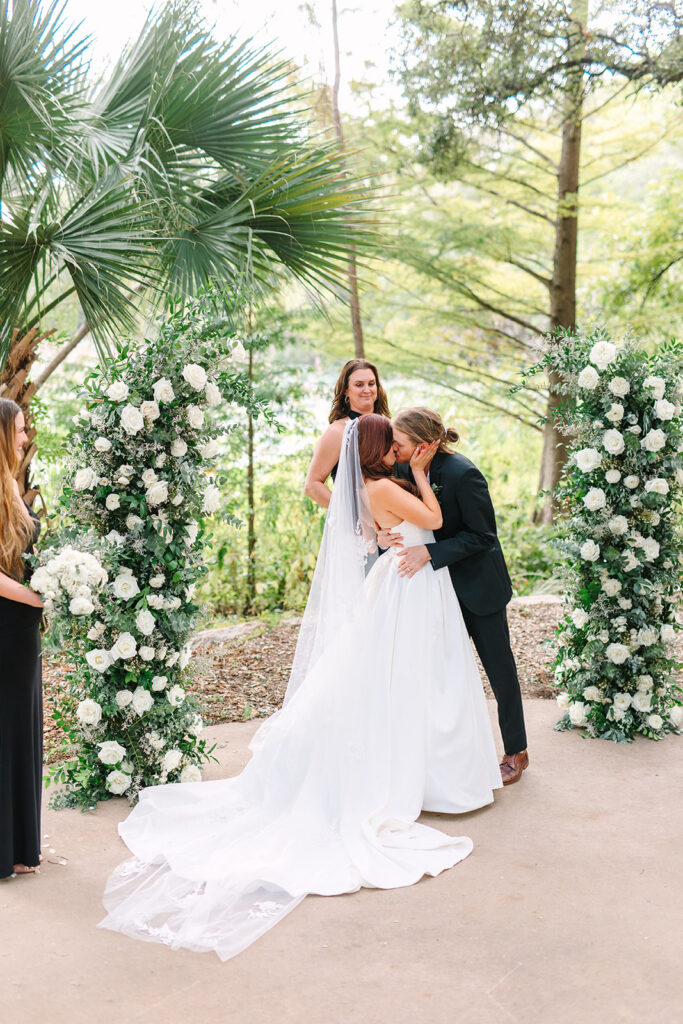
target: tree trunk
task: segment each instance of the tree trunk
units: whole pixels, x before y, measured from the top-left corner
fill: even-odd
[[[31,483],[30,464],[37,450],[36,437],[36,429],[30,409],[30,404],[38,385],[27,380],[36,357],[38,345],[54,333],[54,329],[42,334],[37,328],[32,328],[21,336],[18,328],[13,331],[8,359],[0,376],[0,396],[15,401],[24,412],[28,444],[17,475],[19,489],[27,504],[32,507],[40,490],[38,486]]]
[[[364,358],[364,343],[358,289],[355,247],[350,244],[347,271],[349,283],[351,322],[354,340],[355,358]],[[332,0],[332,15],[335,69],[335,76],[331,96],[332,116],[336,134],[341,150],[344,151],[344,139],[339,106],[339,93],[341,77],[338,29],[338,16],[336,0]]]
[[[578,200],[581,136],[582,96],[582,80],[580,71],[567,83],[566,112],[562,128],[562,143],[558,177],[558,204],[550,297],[551,330],[576,327],[576,285],[578,218]],[[538,490],[544,493],[543,503],[534,511],[533,522],[549,524],[553,521],[555,505],[552,493],[557,485],[567,458],[566,444],[558,428],[558,411],[561,397],[556,388],[559,378],[553,373],[548,373],[549,392],[543,436],[543,447]],[[576,0],[572,8],[572,19],[577,37],[577,46],[583,46],[587,12],[587,0]]]
[[[248,428],[247,451],[248,458],[247,469],[247,565],[246,591],[244,606],[244,615],[250,614],[253,610],[256,593],[255,548],[256,544],[255,521],[254,466],[254,417],[250,410],[248,418]],[[254,370],[253,365],[253,348],[249,347],[248,373],[250,383],[253,387]]]

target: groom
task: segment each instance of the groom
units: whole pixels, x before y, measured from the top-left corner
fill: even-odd
[[[498,704],[498,716],[505,752],[500,768],[504,785],[517,782],[529,762],[521,694],[514,657],[511,649],[506,608],[512,594],[510,579],[496,530],[495,516],[486,480],[476,466],[461,454],[449,451],[448,444],[458,441],[457,431],[445,429],[438,412],[421,407],[402,411],[394,421],[394,448],[401,476],[409,477],[408,463],[416,447],[429,445],[439,438],[442,442],[427,469],[428,478],[443,512],[443,526],[434,532],[434,543],[404,548],[401,535],[387,530],[377,534],[381,547],[400,546],[399,575],[412,576],[429,563],[434,570],[447,566],[460,604],[464,620],[487,675]]]

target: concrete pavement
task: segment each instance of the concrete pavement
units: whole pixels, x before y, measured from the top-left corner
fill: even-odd
[[[212,955],[179,952],[94,929],[103,914],[100,899],[107,874],[127,853],[115,830],[128,808],[121,798],[100,806],[96,813],[45,811],[46,861],[39,876],[0,881],[0,1024],[118,1024],[157,1020],[170,1024],[271,1024],[494,1024],[517,1021],[527,1024],[671,1024],[683,1020],[680,939],[683,905],[681,877],[683,750],[680,737],[623,747],[552,730],[558,712],[554,702],[527,702],[531,765],[520,783],[499,793],[494,806],[459,818],[425,814],[424,819],[451,833],[471,835],[475,852],[456,868],[404,890],[362,892],[335,898],[311,897],[248,950],[225,964]],[[210,779],[236,773],[248,758],[247,744],[258,722],[214,727],[206,731],[219,743],[220,764],[205,773]]]

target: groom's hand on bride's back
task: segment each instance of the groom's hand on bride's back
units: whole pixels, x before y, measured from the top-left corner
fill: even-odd
[[[404,542],[401,534],[390,529],[380,529],[377,533],[377,541],[379,546],[384,549],[387,549],[391,547],[402,547]]]

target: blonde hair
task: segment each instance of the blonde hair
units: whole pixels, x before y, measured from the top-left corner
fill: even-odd
[[[433,410],[426,407],[414,407],[398,413],[393,422],[396,429],[405,434],[414,444],[429,443],[439,440],[438,452],[452,452],[451,445],[458,443],[459,435],[455,428],[445,427],[439,414]]]
[[[17,496],[14,483],[20,462],[16,447],[16,417],[21,411],[20,407],[12,400],[0,398],[0,570],[18,581],[23,581],[25,566],[22,555],[33,538],[34,528],[33,523],[24,504]]]

